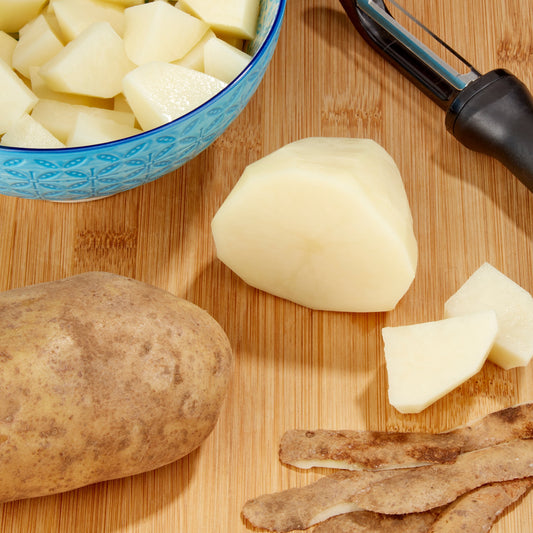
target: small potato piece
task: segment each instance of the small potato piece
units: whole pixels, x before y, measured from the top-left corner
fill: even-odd
[[[451,296],[445,304],[445,316],[451,317],[484,310],[492,310],[496,312],[499,328],[499,332],[488,359],[492,362],[507,370],[512,368],[527,366],[533,357],[533,296],[523,288],[488,263],[484,263],[468,279],[455,294]]]
[[[207,23],[178,9],[164,1],[158,0],[153,2],[128,8],[125,12],[125,27],[124,42],[126,53],[132,62],[139,65],[154,61],[171,62],[182,58],[200,41],[209,28]]]
[[[123,92],[143,130],[148,130],[169,122],[187,113],[207,101],[227,85],[223,82],[203,73],[174,64],[156,61],[144,64],[130,72],[123,78]]]
[[[16,33],[27,23],[39,14],[42,8],[46,4],[46,0],[0,0],[0,29],[8,33]]]
[[[311,137],[288,144],[249,165],[212,220],[212,231],[219,259],[250,285],[275,295],[317,310],[356,312],[379,312],[393,309],[409,288],[414,278],[417,264],[417,247],[409,204],[400,173],[391,156],[377,143],[368,139]]]
[[[0,92],[0,134],[4,134],[18,118],[25,113],[29,113],[37,103],[38,99],[35,95],[25,84],[7,63],[0,59],[0,85],[2,89]]]
[[[121,124],[113,120],[87,113],[79,113],[74,126],[67,140],[66,146],[85,146],[104,143],[133,136],[143,132],[142,130]]]
[[[51,89],[61,92],[74,93],[103,98],[111,98],[121,92],[122,80],[126,73],[134,68],[134,64],[130,62],[125,53],[123,40],[113,29],[108,22],[96,22],[87,27],[75,40],[71,41],[57,54],[41,67],[40,74]]]
[[[66,147],[45,128],[28,114],[24,114],[15,121],[1,139],[0,144],[4,146],[32,148],[62,148]]]
[[[0,293],[0,502],[58,493],[97,482],[131,475],[157,468],[183,457],[201,444],[215,426],[233,369],[233,357],[226,334],[210,315],[193,304],[155,287],[114,274],[92,272],[57,281]]]
[[[498,332],[497,320],[494,311],[483,311],[476,313],[437,321],[401,326],[383,328],[382,333],[385,344],[385,355],[389,387],[389,401],[400,413],[418,413],[469,379],[480,370],[487,358]]]
[[[241,73],[251,61],[252,57],[248,54],[238,49],[219,38],[209,40],[205,45],[204,50],[204,72],[227,83],[229,83]]]
[[[5,32],[0,30],[0,57],[4,62],[10,66],[12,66],[12,60],[13,52],[17,44],[17,40],[13,37]]]
[[[208,23],[215,32],[220,32],[229,34],[244,39],[253,39],[256,33],[256,29],[259,11],[259,0],[226,0],[223,2],[218,2],[210,0],[180,0],[179,4],[179,8],[196,16]]]

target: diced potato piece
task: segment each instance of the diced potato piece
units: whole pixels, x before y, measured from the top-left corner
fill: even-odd
[[[43,7],[46,3],[46,0],[0,0],[0,29],[8,33],[16,33],[26,24],[38,15]]]
[[[294,142],[249,165],[211,222],[218,258],[250,285],[308,307],[321,310],[357,312],[374,312],[392,310],[413,282],[417,263],[417,245],[413,230],[411,211],[399,171],[390,155],[374,141],[363,139],[317,137]]]
[[[0,31],[0,58],[8,65],[12,67],[12,60],[13,52],[17,44],[17,40],[13,37],[3,31]]]
[[[240,50],[218,38],[209,40],[204,47],[204,72],[223,81],[229,83],[240,74],[253,58],[250,55]]]
[[[103,143],[133,136],[143,132],[141,130],[117,123],[116,121],[91,114],[80,112],[77,117],[74,127],[67,140],[67,146],[85,146]]]
[[[124,26],[125,22],[124,9],[117,5],[97,0],[54,0],[53,4],[55,14],[64,36],[69,41],[74,39],[93,23],[105,21],[109,22],[112,27],[118,35],[122,37],[124,33]]]
[[[106,0],[111,3],[120,5],[124,7],[128,7],[143,4],[145,0]]]
[[[200,18],[209,24],[215,32],[221,32],[226,34],[230,34],[243,39],[252,39],[255,37],[260,5],[258,0],[226,0],[223,2],[219,2],[211,0],[180,0],[179,4],[180,8],[187,12],[191,13]]]
[[[43,100],[38,102],[32,112],[32,117],[40,123],[62,142],[66,143],[69,135],[73,129],[80,111],[115,121],[126,126],[133,127],[135,122],[135,118],[133,114],[111,110],[96,108],[80,105],[74,105],[54,100]]]
[[[40,67],[30,67],[30,85],[31,89],[38,98],[45,99],[59,100],[59,101],[71,104],[82,105],[107,109],[113,109],[113,99],[105,99],[69,93],[56,92],[49,88],[40,75]]]
[[[127,8],[125,12],[125,24],[124,43],[126,52],[131,61],[138,65],[153,61],[163,61],[170,62],[181,58],[195,46],[205,34],[209,27],[206,23],[178,9],[164,1],[158,0],[150,3]]]
[[[63,45],[51,28],[45,16],[42,14],[35,19],[28,23],[21,34],[14,51],[12,61],[14,69],[24,76],[30,78],[30,67],[43,65],[63,49]]]
[[[182,58],[172,62],[175,64],[201,72],[204,72],[204,48],[206,43],[210,40],[216,38],[215,33],[209,29],[199,42]]]
[[[62,51],[41,67],[40,74],[50,88],[56,91],[80,94],[104,98],[111,98],[121,92],[123,76],[135,66],[127,58],[122,40],[108,22],[95,22],[81,33],[77,38],[67,44]]]
[[[148,130],[169,122],[187,113],[208,100],[227,85],[223,82],[205,74],[172,63],[152,62],[140,66],[126,75],[123,80],[123,91],[139,123],[144,130]]]
[[[5,133],[20,116],[25,113],[29,113],[39,100],[7,63],[0,59],[0,87],[2,88],[0,92],[0,134]]]
[[[64,148],[65,146],[38,122],[34,120],[29,114],[23,114],[14,122],[2,137],[0,144],[5,146],[29,148]]]
[[[395,327],[386,327],[382,329],[389,386],[389,401],[400,413],[418,413],[466,381],[481,370],[499,331],[495,311],[483,311],[438,321]]]
[[[495,310],[499,326],[499,333],[489,356],[489,360],[505,369],[527,366],[533,357],[533,299],[532,295],[494,267],[488,263],[484,263],[445,304],[445,316],[452,317],[483,310]]]

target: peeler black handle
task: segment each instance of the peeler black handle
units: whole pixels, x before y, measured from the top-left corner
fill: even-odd
[[[533,192],[533,97],[524,84],[516,77],[504,69],[497,69],[487,73],[467,85],[452,102],[446,114],[446,127],[461,143],[472,150],[492,156],[501,162]]]

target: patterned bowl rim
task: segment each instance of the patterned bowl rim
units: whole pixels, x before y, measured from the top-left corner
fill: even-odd
[[[250,62],[242,72],[225,87],[215,95],[199,106],[187,113],[165,124],[130,137],[104,143],[82,146],[77,146],[61,148],[36,148],[14,147],[0,145],[0,153],[13,154],[17,153],[22,154],[36,153],[37,154],[77,152],[91,151],[98,147],[112,147],[134,141],[141,140],[145,137],[160,133],[164,133],[167,129],[171,129],[176,123],[186,120],[202,112],[204,108],[209,106],[225,96],[230,91],[246,76],[263,57],[266,53],[272,41],[276,36],[282,23],[287,0],[279,0],[278,9],[271,27],[264,39],[264,40]]]

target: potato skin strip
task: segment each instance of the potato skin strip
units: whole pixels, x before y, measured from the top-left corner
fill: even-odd
[[[382,469],[415,467],[433,464],[452,462],[461,454],[518,439],[533,439],[533,403],[526,403],[491,413],[469,424],[444,433],[375,432],[369,431],[292,430],[285,433],[281,439],[279,455],[281,462],[301,468],[324,467],[356,470],[361,469],[377,470]]]
[[[462,531],[470,533],[485,533],[490,530],[495,522],[504,510],[525,494],[533,485],[533,478],[525,478],[499,483],[485,485],[461,497],[446,508],[438,517],[436,521],[432,524],[427,533],[457,533]]]
[[[404,514],[424,511],[450,503],[463,494],[486,484],[533,476],[533,440],[518,440],[459,455],[455,463],[434,465],[411,469],[405,469],[391,477],[374,483],[353,496],[352,501],[363,509],[386,514]]]
[[[438,514],[438,510],[431,510],[423,513],[416,513],[404,515],[385,515],[368,511],[357,511],[336,516],[331,518],[317,526],[312,533],[370,533],[374,532],[385,533],[428,533],[428,529],[435,520]]]
[[[354,472],[342,470],[322,478],[315,482],[300,488],[294,488],[274,493],[262,495],[246,502],[242,511],[243,516],[256,527],[282,532],[305,529],[336,514],[357,510],[357,505],[351,503],[351,497],[356,493],[365,489],[368,485],[395,475],[393,471],[365,472]]]

